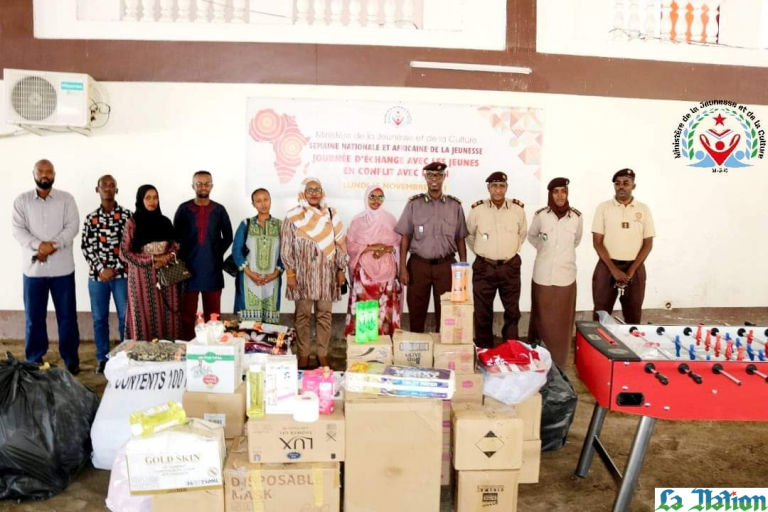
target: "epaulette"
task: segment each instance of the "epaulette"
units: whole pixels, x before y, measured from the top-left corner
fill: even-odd
[[[412,201],[423,197],[426,195],[423,193],[419,194],[417,194],[409,198],[409,201]]]
[[[536,215],[548,209],[550,207],[546,206],[536,211],[534,215]]]
[[[582,215],[581,212],[576,209],[571,207],[570,210],[574,212],[577,216],[581,216]]]
[[[484,200],[481,200],[477,201],[471,205],[471,208],[474,208],[483,204],[484,204]]]
[[[524,204],[520,201],[516,199],[513,198],[511,201],[515,204],[521,207],[522,208],[524,208]]]
[[[460,204],[461,204],[461,202],[457,197],[450,195],[446,194],[445,197],[449,198],[454,200]]]

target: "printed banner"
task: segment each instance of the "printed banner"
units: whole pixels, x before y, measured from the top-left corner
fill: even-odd
[[[444,191],[462,200],[466,208],[474,201],[488,197],[485,179],[491,172],[500,171],[507,173],[509,181],[508,197],[514,197],[533,207],[538,204],[544,117],[541,109],[522,107],[504,107],[416,103],[398,104],[379,102],[250,98],[247,104],[247,190],[263,187],[270,191],[274,199],[283,198],[282,203],[291,204],[296,197],[304,177],[313,176],[321,180],[330,204],[351,215],[361,210],[364,191],[372,183],[382,183],[387,198],[386,207],[397,216],[409,197],[427,190],[421,168],[433,161],[444,162],[448,167]]]

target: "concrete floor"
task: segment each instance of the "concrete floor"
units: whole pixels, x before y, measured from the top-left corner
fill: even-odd
[[[653,511],[654,487],[763,487],[768,474],[764,461],[768,448],[768,427],[765,423],[683,422],[660,422],[656,427],[631,508],[632,512]],[[520,486],[518,509],[522,512],[534,512],[555,510],[600,512],[611,510],[616,488],[609,474],[596,460],[587,478],[581,479],[573,475],[595,401],[578,379],[573,366],[569,364],[565,370],[578,392],[579,402],[568,442],[562,450],[542,454],[540,484]],[[106,510],[104,505],[110,473],[87,467],[65,492],[45,502],[0,502],[0,511],[30,512],[35,511],[89,511]],[[756,308],[744,309],[651,311],[645,312],[645,320],[650,323],[694,325],[699,322],[738,325],[747,320],[768,326],[768,309]],[[629,451],[638,421],[638,416],[610,413],[603,429],[603,440],[621,467]],[[104,378],[91,373],[95,362],[93,343],[85,343],[81,346],[82,372],[78,379],[101,394],[105,384]],[[330,354],[332,364],[338,368],[344,367],[345,349],[341,337],[334,339]],[[23,355],[23,344],[18,341],[0,341],[0,354],[9,351],[18,356]],[[452,511],[451,494],[445,488],[442,512]],[[58,362],[57,346],[53,343],[47,360]],[[755,407],[765,407],[764,402],[756,397]]]

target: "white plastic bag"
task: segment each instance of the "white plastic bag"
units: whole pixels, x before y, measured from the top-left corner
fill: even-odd
[[[130,360],[123,351],[110,358],[106,366],[105,373],[108,382],[93,424],[91,430],[91,438],[94,452],[92,459],[94,467],[101,469],[112,469],[119,448],[131,438],[129,419],[130,413],[171,401],[181,402],[186,386],[186,361],[158,362],[142,362]]]
[[[106,504],[109,509],[113,512],[152,512],[152,497],[147,495],[141,496],[132,496],[130,491],[128,470],[125,452],[125,444],[118,450],[111,473]]]
[[[536,394],[547,383],[547,375],[552,365],[551,355],[547,349],[541,346],[535,348],[520,342],[528,348],[539,354],[539,366],[544,371],[531,371],[504,373],[490,373],[480,364],[479,366],[484,377],[483,394],[509,405],[513,405],[524,401]]]

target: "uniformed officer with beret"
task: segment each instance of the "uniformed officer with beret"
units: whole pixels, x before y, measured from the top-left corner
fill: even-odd
[[[523,203],[515,199],[506,199],[507,186],[507,175],[502,172],[493,172],[486,180],[490,198],[473,203],[467,222],[469,232],[467,243],[469,247],[477,256],[473,264],[473,286],[475,333],[475,342],[478,347],[493,347],[493,304],[498,290],[504,309],[504,321],[502,336],[504,340],[518,338],[518,324],[520,317],[519,301],[521,288],[520,277],[521,259],[518,253],[526,238],[527,224]]]
[[[438,333],[440,326],[440,296],[450,290],[452,282],[451,266],[458,251],[460,261],[466,262],[465,238],[467,234],[467,227],[461,203],[457,198],[443,193],[446,164],[434,161],[423,168],[424,176],[427,186],[428,192],[412,196],[406,206],[395,228],[396,232],[402,235],[400,254],[400,281],[407,289],[407,301],[410,318],[410,331],[415,332],[424,332],[431,291],[435,306],[435,318]],[[410,250],[410,257],[406,263],[407,254]]]
[[[653,220],[648,206],[636,200],[632,194],[636,186],[635,182],[636,176],[632,169],[621,169],[613,175],[615,194],[614,198],[599,205],[595,214],[592,227],[594,247],[599,257],[593,276],[592,287],[594,305],[593,318],[598,320],[597,312],[602,310],[611,314],[618,294],[625,322],[634,324],[640,323],[645,290],[646,276],[644,262],[652,249],[655,232]]]

